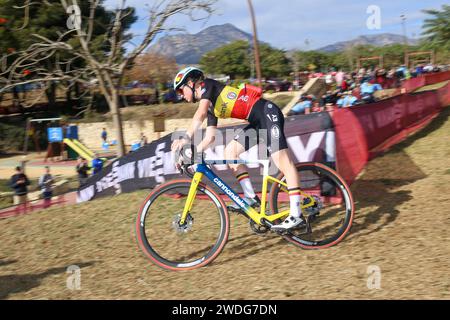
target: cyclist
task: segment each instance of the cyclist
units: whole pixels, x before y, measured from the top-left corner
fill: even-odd
[[[246,120],[250,123],[243,131],[256,130],[267,129],[267,148],[276,165],[285,175],[289,189],[290,203],[290,215],[284,222],[271,228],[276,231],[285,231],[298,226],[304,222],[301,210],[301,199],[299,181],[299,175],[293,162],[288,152],[288,146],[284,132],[284,116],[279,108],[273,103],[262,98],[262,91],[258,88],[249,86],[239,89],[225,85],[212,79],[205,78],[204,74],[200,69],[193,67],[187,67],[178,73],[174,81],[174,88],[177,93],[183,96],[186,101],[192,103],[199,102],[199,106],[194,116],[185,138],[175,141],[172,146],[172,151],[177,151],[184,145],[189,143],[193,136],[202,126],[203,122],[207,118],[207,127],[204,139],[196,148],[199,153],[203,152],[214,142],[219,118],[232,118]],[[247,169],[242,165],[230,165],[244,192],[246,202],[251,206],[255,206],[260,202],[253,188]],[[227,159],[238,159],[239,155],[245,152],[249,148],[240,143],[240,135],[225,148],[225,155]]]

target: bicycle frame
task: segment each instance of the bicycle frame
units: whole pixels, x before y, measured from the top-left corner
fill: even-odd
[[[180,224],[184,224],[191,209],[197,194],[198,187],[204,178],[205,177],[212,182],[227,195],[227,197],[238,205],[247,215],[252,220],[259,225],[263,224],[263,219],[271,223],[275,222],[276,220],[288,218],[289,213],[289,209],[273,215],[266,215],[266,208],[268,189],[269,183],[277,183],[282,186],[282,190],[287,192],[288,185],[274,178],[269,175],[269,170],[270,160],[253,161],[233,160],[219,160],[217,161],[206,161],[200,164],[195,165],[195,172],[181,219]],[[246,165],[251,164],[259,164],[264,166],[264,173],[262,189],[261,208],[261,212],[258,212],[247,204],[247,203],[208,167],[208,165],[235,165],[240,164]],[[315,202],[314,198],[306,194],[301,191],[302,196],[312,199],[309,205],[302,206],[303,209],[313,206]]]

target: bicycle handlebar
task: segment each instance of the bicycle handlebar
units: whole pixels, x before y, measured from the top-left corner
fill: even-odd
[[[182,147],[182,148],[177,151],[176,156],[177,161],[180,165],[179,169],[181,174],[184,174],[191,178],[193,178],[193,174],[189,171],[189,168],[199,162],[197,161],[199,156],[195,146],[191,144],[187,144],[183,146]],[[203,155],[201,155],[201,159],[203,159]]]

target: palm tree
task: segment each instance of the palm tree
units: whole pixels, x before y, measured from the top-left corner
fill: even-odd
[[[433,47],[442,47],[446,49],[450,49],[450,5],[442,5],[442,11],[433,9],[427,10],[423,10],[423,12],[429,15],[434,16],[427,19],[425,19],[423,27],[424,30],[422,34],[423,34]]]

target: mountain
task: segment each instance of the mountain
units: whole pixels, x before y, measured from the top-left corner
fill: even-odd
[[[318,51],[327,52],[337,52],[344,51],[346,48],[357,45],[372,45],[378,47],[394,44],[403,44],[405,37],[401,35],[386,33],[382,34],[374,35],[364,35],[352,40],[348,41],[338,42],[334,44],[326,46],[322,48],[318,49]],[[408,44],[413,45],[417,44],[418,40],[408,39]]]
[[[250,41],[253,36],[237,28],[231,24],[225,24],[223,25],[211,26],[196,34],[185,33],[162,37],[156,44],[150,47],[149,51],[175,58],[178,64],[198,64],[201,58],[205,53],[235,41],[240,40]]]
[[[198,64],[201,58],[205,53],[235,41],[240,40],[251,41],[253,36],[230,24],[210,26],[196,34],[184,33],[179,33],[174,35],[162,37],[156,44],[150,47],[149,51],[169,57],[175,57],[177,64]],[[372,45],[376,47],[400,43],[404,43],[404,36],[395,34],[385,33],[376,35],[364,35],[349,41],[338,42],[316,50],[326,52],[337,52],[345,50],[348,47],[354,45]],[[414,45],[419,42],[416,40],[408,39],[408,43]]]

